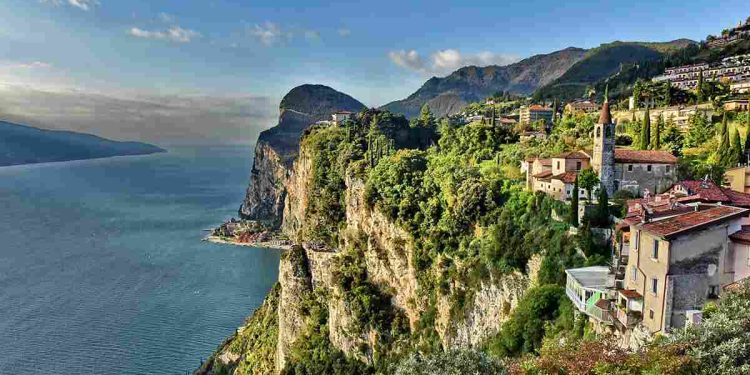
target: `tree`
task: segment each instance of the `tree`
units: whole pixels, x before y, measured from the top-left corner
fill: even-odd
[[[594,170],[590,167],[582,170],[579,174],[577,180],[579,180],[580,187],[586,189],[587,193],[589,203],[592,199],[592,192],[594,188],[600,184],[599,178]]]
[[[650,139],[651,139],[650,130],[651,126],[650,121],[650,113],[648,108],[647,108],[643,119],[643,123],[641,129],[641,134],[639,146],[639,149],[644,150],[649,149]]]
[[[604,228],[609,226],[610,221],[609,212],[609,208],[608,193],[606,189],[603,185],[600,186],[598,197],[596,226]]]
[[[423,355],[418,352],[414,353],[399,363],[394,373],[397,375],[423,375],[446,374],[491,374],[502,375],[507,373],[504,367],[494,359],[479,351],[463,350],[450,350],[452,351],[432,353]]]
[[[665,130],[661,138],[662,144],[674,154],[680,154],[682,150],[684,142],[684,137],[682,133],[678,127],[675,123],[673,117],[670,115],[666,122],[665,126]]]
[[[750,162],[750,128],[746,135],[744,146],[744,153],[743,158],[741,161],[742,163],[746,163]]]
[[[704,85],[703,72],[699,71],[698,81],[696,89],[697,103],[702,103],[704,100],[703,83]]]
[[[658,151],[661,147],[661,138],[662,130],[664,127],[664,119],[662,115],[660,114],[658,118],[655,126],[653,138],[651,142],[652,148],[653,149]]]
[[[706,113],[703,111],[699,111],[690,116],[689,121],[690,126],[686,141],[686,145],[689,147],[698,147],[714,136],[714,131],[712,125],[708,120]]]
[[[422,127],[429,127],[434,124],[434,118],[432,114],[428,105],[424,104],[420,110],[419,123]]]
[[[571,201],[571,208],[569,220],[570,225],[574,227],[578,227],[578,222],[579,200],[579,180],[577,175],[574,183],[573,194]]]
[[[727,117],[725,112],[721,124],[718,130],[719,143],[718,148],[716,151],[719,161],[723,165],[731,165],[731,145],[728,126]]]
[[[743,160],[743,154],[742,143],[740,137],[739,130],[734,130],[732,138],[730,163],[729,166],[732,167],[739,165]]]

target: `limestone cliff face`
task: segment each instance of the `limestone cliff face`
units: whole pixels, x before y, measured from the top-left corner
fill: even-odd
[[[277,125],[261,133],[256,146],[254,163],[251,174],[251,180],[239,212],[240,216],[247,219],[263,221],[277,227],[281,224],[284,208],[286,180],[294,161],[297,157],[300,138],[306,128],[318,121],[329,119],[332,113],[339,110],[359,111],[365,108],[363,104],[350,96],[323,85],[301,85],[291,90],[281,101],[279,121]]]
[[[279,312],[279,343],[276,361],[279,371],[283,368],[291,346],[299,337],[303,323],[299,318],[299,296],[307,290],[305,284],[326,290],[327,300],[329,338],[333,345],[348,355],[372,364],[378,338],[378,332],[354,330],[357,322],[345,300],[343,293],[333,284],[331,268],[333,262],[341,254],[340,250],[364,238],[366,245],[363,254],[369,280],[390,294],[393,307],[404,313],[412,330],[427,307],[425,298],[420,296],[416,273],[411,261],[413,248],[412,240],[407,233],[378,210],[369,208],[364,199],[365,184],[360,178],[346,177],[346,218],[340,248],[323,251],[304,246],[309,272],[308,279],[303,282],[290,274],[288,261],[282,260],[279,276],[282,290]],[[529,263],[529,271],[525,274],[518,272],[486,280],[474,294],[473,301],[463,317],[452,316],[450,309],[450,294],[439,297],[436,329],[445,348],[476,347],[489,337],[497,333],[525,292],[535,280],[541,257],[535,257]],[[308,200],[315,199],[307,194],[312,176],[311,152],[303,147],[287,180],[282,228],[289,237],[303,244],[305,239],[300,230],[304,224]]]

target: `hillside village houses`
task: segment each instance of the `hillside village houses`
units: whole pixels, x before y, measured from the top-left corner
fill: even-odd
[[[621,346],[635,349],[642,346],[656,334],[669,334],[672,330],[699,323],[702,318],[701,308],[706,302],[719,296],[723,289],[750,275],[750,194],[719,186],[708,180],[676,182],[676,158],[670,152],[617,149],[614,142],[615,127],[610,114],[609,103],[605,100],[597,123],[594,128],[594,147],[592,151],[572,151],[546,159],[532,158],[525,161],[523,167],[527,175],[527,187],[534,191],[542,191],[561,200],[570,200],[578,173],[589,166],[598,174],[602,185],[610,194],[623,189],[629,190],[644,198],[628,200],[628,214],[616,223],[615,234],[610,239],[613,251],[611,266],[586,267],[566,270],[566,294],[580,312],[588,317],[598,332],[615,334]]]
[[[544,121],[545,125],[550,125],[552,122],[554,114],[554,110],[550,107],[546,107],[538,104],[534,104],[529,106],[524,106],[519,109],[519,122],[522,124],[530,124],[540,120]]]
[[[589,113],[595,112],[599,110],[599,106],[594,102],[590,100],[586,99],[578,99],[580,100],[575,100],[567,104],[564,109],[566,113],[574,113],[578,112]]]
[[[697,87],[700,76],[707,82],[716,81],[725,81],[730,83],[730,89],[732,83],[738,84],[750,81],[750,54],[726,57],[720,62],[714,65],[704,63],[689,65],[667,68],[662,75],[654,77],[653,81],[658,82],[669,81],[672,86],[684,90],[691,90]]]
[[[594,129],[594,151],[574,151],[554,156],[548,159],[530,158],[523,162],[522,170],[526,172],[527,188],[549,194],[560,200],[569,200],[573,194],[574,183],[579,172],[590,166],[595,170],[610,195],[619,190],[628,190],[637,195],[641,194],[646,190],[659,193],[664,191],[675,183],[677,174],[676,170],[677,158],[667,151],[647,150],[628,150],[615,147],[615,125],[612,120],[608,100],[602,106],[599,120]]]

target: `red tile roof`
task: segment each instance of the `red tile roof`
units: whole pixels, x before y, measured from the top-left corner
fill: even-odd
[[[677,157],[666,151],[648,150],[639,150],[615,149],[615,161],[618,163],[641,163],[664,164],[677,164]]]
[[[708,202],[729,202],[730,198],[723,192],[721,188],[712,181],[708,180],[685,180],[677,183],[676,186],[680,186],[688,192],[688,197],[682,197],[685,198],[689,198],[692,200],[700,200]],[[693,198],[694,195],[697,198]]]
[[[610,309],[610,301],[606,299],[599,299],[595,304],[596,306],[602,310],[606,310],[605,311]]]
[[[553,179],[559,180],[565,183],[574,183],[577,177],[577,173],[572,171],[568,171],[551,177]]]
[[[717,206],[715,207],[701,211],[696,211],[665,219],[640,225],[641,229],[658,236],[666,238],[671,238],[676,235],[700,229],[712,224],[718,223],[747,214],[750,210],[746,209],[728,206]]]
[[[634,290],[618,290],[618,292],[626,298],[629,299],[641,299],[642,295],[636,291]]]
[[[539,159],[540,164],[543,166],[552,166],[552,160],[549,158],[545,159]]]
[[[728,196],[730,200],[732,205],[741,207],[750,208],[750,194],[739,192],[726,188],[722,188],[723,193]]]
[[[548,178],[552,176],[552,171],[550,170],[546,170],[548,171],[543,171],[532,176],[532,177],[541,179]]]
[[[731,235],[730,234],[730,239],[735,242],[737,242],[745,244],[750,244],[750,230],[743,228],[742,230],[738,231]]]
[[[572,159],[583,159],[585,160],[590,159],[590,156],[585,153],[581,151],[572,151],[570,152],[566,152],[553,157],[553,158]]]
[[[537,105],[532,105],[527,108],[531,111],[552,111],[552,108],[546,107],[536,104]]]

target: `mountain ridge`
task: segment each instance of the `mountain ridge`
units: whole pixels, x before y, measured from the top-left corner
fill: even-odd
[[[0,166],[4,166],[92,159],[115,156],[142,155],[165,152],[162,148],[142,142],[124,141],[116,141],[91,134],[65,130],[49,130],[0,120]]]

